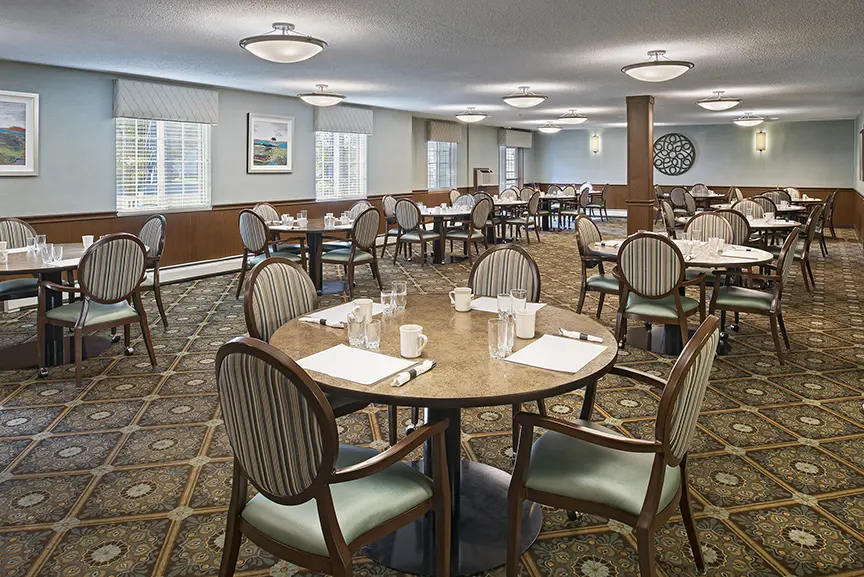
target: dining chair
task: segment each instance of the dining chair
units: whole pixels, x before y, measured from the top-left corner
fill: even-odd
[[[501,200],[505,200],[510,201],[517,200],[519,199],[519,195],[517,191],[511,188],[508,188],[501,192],[499,196]]]
[[[663,211],[662,204],[666,197],[663,192],[661,187],[655,184],[653,188],[654,192],[654,198],[656,205],[655,222],[663,219]]]
[[[401,199],[396,202],[395,211],[397,220],[398,230],[393,261],[395,265],[400,248],[404,245],[406,258],[410,259],[412,254],[411,245],[420,244],[421,260],[421,265],[425,267],[427,251],[426,243],[431,242],[438,242],[441,236],[438,232],[426,230],[423,225],[422,215],[416,203],[409,199]],[[473,204],[473,198],[463,194],[467,197]]]
[[[581,264],[581,274],[580,293],[577,308],[577,313],[582,314],[586,294],[590,291],[599,292],[596,318],[600,318],[606,294],[618,294],[620,289],[618,280],[610,273],[606,273],[604,269],[604,259],[590,248],[592,244],[602,241],[602,236],[596,224],[588,217],[580,214],[576,219],[575,226],[577,241]],[[589,276],[588,269],[598,269],[598,273]]]
[[[84,334],[123,325],[125,354],[132,355],[131,340],[131,324],[137,322],[140,327],[151,364],[155,368],[157,363],[152,343],[146,313],[141,300],[140,287],[145,275],[147,256],[147,250],[140,238],[128,233],[118,233],[106,236],[90,246],[81,258],[77,270],[78,286],[59,285],[45,280],[39,282],[37,322],[38,344],[38,359],[41,376],[48,376],[44,355],[45,332],[48,325],[61,327],[73,330],[74,340],[75,380],[77,387],[81,385]],[[48,291],[80,294],[80,300],[47,310]]]
[[[829,196],[826,202],[826,206],[827,214],[825,218],[826,222],[830,229],[832,238],[836,239],[837,237],[835,230],[833,218],[834,214],[836,199],[839,189],[835,189]]]
[[[800,199],[801,195],[797,188],[791,187],[786,187],[782,190],[784,190],[789,194],[791,199],[794,201],[796,201]]]
[[[725,325],[725,313],[729,312],[764,315],[769,317],[772,335],[778,360],[781,365],[785,362],[778,332],[782,335],[786,351],[791,350],[782,314],[781,301],[784,288],[790,284],[792,267],[794,263],[794,248],[800,233],[796,228],[786,238],[775,265],[762,265],[766,269],[773,270],[774,274],[765,274],[731,270],[726,273],[726,284],[722,286],[720,276],[716,278],[711,297],[709,312],[713,315],[717,310],[721,311],[721,325]],[[736,277],[745,280],[760,281],[767,286],[765,290],[733,285],[730,280]]]
[[[572,185],[565,185],[561,190],[562,196],[573,197],[577,196],[576,195],[576,188]]]
[[[452,205],[461,194],[461,192],[457,189],[451,189],[449,193],[449,200],[451,204]]]
[[[470,194],[466,194],[459,196],[453,204],[453,207],[458,207],[470,209],[475,205],[476,201],[474,197]]]
[[[556,195],[560,194],[562,190],[560,186],[553,184],[551,184],[547,186],[546,190],[546,194],[549,195]]]
[[[629,236],[621,245],[618,255],[618,263],[612,272],[620,282],[619,305],[616,327],[616,337],[623,349],[626,340],[627,320],[632,319],[654,324],[679,324],[682,342],[686,344],[688,340],[688,317],[698,312],[701,323],[705,317],[705,304],[682,294],[687,286],[700,286],[705,284],[702,274],[690,280],[686,280],[686,263],[680,250],[671,238],[651,232],[643,232]]]
[[[470,218],[461,226],[447,227],[445,234],[446,238],[451,242],[451,248],[453,241],[462,241],[464,248],[464,254],[466,254],[470,262],[473,262],[471,255],[471,246],[473,245],[478,256],[480,255],[479,243],[483,243],[484,247],[488,249],[488,244],[485,232],[486,228],[489,224],[489,218],[491,213],[492,201],[488,198],[484,197],[477,201],[471,211]]]
[[[662,186],[656,184],[652,186],[655,194],[655,197],[659,199],[663,199],[668,197],[668,194],[664,192]]]
[[[672,239],[676,239],[676,228],[678,225],[672,204],[669,200],[664,199],[660,201],[661,210],[667,235]]]
[[[522,504],[526,500],[561,509],[612,518],[635,528],[640,572],[641,577],[656,576],[655,534],[679,508],[697,571],[704,572],[705,564],[691,508],[688,480],[688,454],[697,433],[696,425],[705,396],[719,338],[719,320],[710,316],[700,326],[672,367],[669,378],[665,380],[631,368],[616,366],[610,372],[656,389],[660,395],[652,440],[626,437],[613,429],[582,419],[571,421],[528,413],[519,413],[516,418],[520,433],[516,462],[508,493],[508,536],[506,576],[516,577],[518,572]],[[536,428],[547,431],[534,441]]]
[[[519,194],[519,199],[522,201],[528,201],[531,197],[536,191],[532,188],[526,186],[520,189]]]
[[[574,196],[568,196],[560,200],[560,207],[558,211],[558,219],[559,229],[569,229],[570,225],[582,212],[581,205],[583,201],[583,195],[575,196],[576,190],[575,187],[568,187],[573,191]],[[588,196],[587,191],[584,196]]]
[[[321,258],[321,263],[338,265],[347,268],[347,277],[349,298],[353,299],[354,280],[356,266],[368,264],[380,290],[383,290],[375,247],[380,220],[380,213],[377,208],[370,206],[357,216],[353,223],[350,235],[350,248],[341,248],[329,251],[323,254]]]
[[[424,516],[433,511],[436,575],[450,576],[450,498],[444,441],[447,420],[424,426],[383,452],[340,443],[333,409],[318,385],[295,361],[265,342],[241,336],[220,347],[216,360],[217,389],[225,428],[234,455],[231,491],[219,577],[233,577],[243,536],[274,556],[313,571],[344,577],[352,574],[353,555],[362,547]],[[428,440],[431,444],[431,464],[434,480],[400,461]],[[258,492],[248,500],[248,483]]]
[[[540,241],[539,230],[540,226],[539,217],[540,192],[534,192],[528,201],[527,210],[524,214],[506,219],[506,225],[510,227],[511,234],[515,239],[519,234],[521,229],[524,229],[527,242],[530,244],[530,230],[534,230],[538,242]]]
[[[373,207],[371,203],[365,200],[361,200],[356,202],[349,208],[347,212],[349,217],[352,221],[358,218],[360,214]]]
[[[695,241],[707,242],[712,238],[720,238],[727,244],[733,244],[734,234],[731,226],[725,218],[713,212],[702,212],[690,219],[685,226],[684,232],[690,234],[690,238]],[[706,285],[713,284],[715,275],[722,274],[723,271],[716,271],[710,268],[698,267],[686,267],[685,279],[689,281],[701,275],[705,280],[700,286],[700,301],[705,303],[706,291]]]
[[[578,194],[581,194],[584,190],[588,190],[589,191],[593,190],[592,184],[588,181],[584,181],[586,182],[581,183],[578,189]]]
[[[264,202],[266,203],[258,203],[252,207],[252,211],[258,215],[267,223],[275,222],[280,220],[280,215],[277,209],[272,204]],[[276,243],[280,240],[280,233],[275,231],[271,231],[270,236],[273,242]],[[274,251],[276,249],[274,243]]]
[[[0,241],[5,241],[8,249],[22,248],[27,246],[27,237],[35,238],[38,233],[30,224],[18,218],[6,217],[0,219]],[[0,281],[0,302],[26,298],[32,298],[37,296],[38,288],[38,279],[34,277],[27,277]]]
[[[331,251],[340,250],[351,250],[352,242],[343,235],[335,234],[324,234],[322,238],[327,239],[322,244],[322,248],[325,254]],[[365,200],[359,200],[352,204],[350,208],[346,212],[348,217],[353,221],[363,212],[372,207],[372,204]]]
[[[305,270],[306,267],[306,252],[304,248],[299,256],[289,247],[278,246],[276,251],[271,250],[268,234],[269,230],[264,219],[252,210],[243,209],[238,216],[240,236],[244,247],[237,290],[235,298],[240,298],[247,269],[272,256],[279,256],[295,262],[300,262]]]
[[[732,205],[732,209],[747,217],[749,211],[749,216],[755,219],[763,219],[765,210],[762,204],[755,201],[756,196],[747,199],[741,200]]]
[[[692,216],[696,214],[696,209],[697,205],[694,196],[689,192],[684,192],[684,206],[687,216]]]
[[[709,194],[709,188],[703,183],[696,183],[691,187],[690,192],[695,195],[702,196]]]
[[[608,183],[604,185],[599,194],[599,200],[597,192],[593,192],[589,194],[589,201],[583,208],[591,211],[592,216],[596,209],[602,221],[605,215],[605,218],[608,223],[608,213],[606,207],[606,195],[609,185]]]
[[[727,200],[731,205],[739,201],[743,200],[743,195],[740,189],[734,186],[729,188],[727,192]]]
[[[382,206],[384,210],[385,218],[385,233],[383,245],[381,251],[381,256],[383,259],[390,236],[398,234],[398,226],[393,226],[397,224],[395,213],[396,198],[390,195],[385,195],[382,200]]]
[[[164,251],[167,226],[167,221],[164,215],[153,215],[147,219],[138,233],[138,237],[147,248],[146,269],[153,271],[153,284],[154,296],[164,328],[168,328],[168,321],[161,295],[160,272],[160,261]]]
[[[791,204],[791,196],[784,190],[778,189],[776,190],[772,190],[764,191],[760,196],[764,198],[768,198],[777,206],[782,202],[780,201],[785,201]]]
[[[684,215],[688,214],[685,199],[687,192],[683,187],[674,187],[669,194],[669,199],[671,202],[676,215],[680,214]]]
[[[810,250],[819,225],[822,221],[822,216],[824,213],[822,206],[816,206],[811,211],[803,228],[799,228],[799,241],[793,248],[792,254],[794,258],[794,262],[799,263],[806,290],[811,292],[811,286],[815,289],[815,281],[810,260]],[[776,246],[770,246],[765,249],[773,254],[779,255],[783,248]]]
[[[732,244],[744,246],[750,242],[751,230],[749,222],[743,214],[737,210],[733,209],[718,209],[712,213],[726,220],[729,224],[732,230]]]
[[[748,199],[749,201],[757,204],[762,207],[763,213],[770,212],[777,214],[776,203],[770,198],[763,196],[756,196]]]
[[[526,289],[528,302],[535,303],[540,301],[541,283],[539,269],[536,262],[524,248],[513,244],[493,246],[480,255],[474,263],[469,274],[468,283],[474,296],[496,298],[501,294],[508,294],[513,289]],[[543,399],[537,399],[538,411],[545,416],[546,410]],[[514,453],[518,438],[514,420],[513,435],[513,443]],[[517,403],[512,406],[512,414],[516,415],[521,409],[521,404]]]

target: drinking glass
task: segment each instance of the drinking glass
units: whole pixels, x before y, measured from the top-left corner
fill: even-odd
[[[46,245],[47,241],[47,236],[43,234],[36,236],[36,245],[38,246],[42,246]]]
[[[307,219],[307,210],[300,210],[298,214],[298,218],[303,219]]]
[[[515,329],[515,324],[510,316],[503,318],[493,318],[488,321],[488,341],[490,357],[494,359],[504,359],[512,353]]]
[[[380,299],[383,310],[382,312],[383,316],[388,317],[392,316],[396,308],[395,299],[395,295],[393,291],[382,291],[380,294]]]
[[[405,310],[407,303],[407,281],[393,281],[391,285],[392,293],[394,294],[395,310],[397,312]]]
[[[52,262],[57,262],[62,260],[63,254],[63,246],[60,244],[53,244],[52,247]]]
[[[355,317],[353,314],[348,314],[348,334],[349,346],[359,347],[363,347],[365,342],[365,324],[362,318]]]
[[[715,257],[718,253],[719,241],[722,240],[716,237],[711,237],[708,242],[709,254],[710,255]]]
[[[511,301],[511,311],[514,315],[516,311],[525,309],[527,301],[527,289],[517,289],[511,289],[510,293]]]
[[[770,223],[774,221],[775,212],[765,212],[764,214],[764,218],[766,222]]]
[[[702,239],[702,222],[695,221],[690,228],[692,237],[691,236],[692,240],[696,240],[701,241]]]
[[[27,238],[26,236],[26,244],[28,251],[29,252],[33,252],[37,250],[36,243],[36,237],[32,236],[28,236]]]
[[[512,299],[509,293],[502,293],[497,296],[497,307],[499,318],[506,318],[512,315]]]
[[[42,262],[46,265],[52,263],[52,253],[53,245],[47,244],[48,243],[39,245],[38,250]]]
[[[381,341],[382,323],[380,319],[374,319],[365,323],[365,348],[369,350],[379,350]]]

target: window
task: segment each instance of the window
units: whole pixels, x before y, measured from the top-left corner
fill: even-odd
[[[427,146],[427,189],[450,189],[457,187],[457,144],[453,142],[433,141],[428,141]]]
[[[116,164],[116,208],[118,213],[163,211],[175,209],[210,208],[211,200],[210,156],[210,125],[145,119],[117,118],[115,122]]]
[[[316,200],[326,200],[367,197],[367,134],[315,131],[315,142]]]
[[[503,178],[501,183],[504,188],[517,187],[521,185],[523,179],[522,170],[522,156],[521,149],[514,147],[505,147],[501,146],[501,157],[500,161],[502,169],[500,172]]]

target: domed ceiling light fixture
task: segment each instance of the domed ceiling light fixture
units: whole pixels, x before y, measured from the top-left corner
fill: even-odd
[[[587,121],[587,116],[580,114],[574,109],[570,109],[567,113],[561,115],[557,120],[557,124],[570,125],[576,125],[581,124]]]
[[[456,118],[461,121],[467,123],[475,123],[484,120],[489,116],[484,113],[478,111],[473,107],[467,107],[466,110],[456,115]]]
[[[517,92],[501,98],[503,101],[509,105],[518,108],[528,108],[536,106],[547,100],[548,96],[533,93],[528,86],[519,86]]]
[[[764,122],[765,118],[761,116],[755,115],[751,112],[749,112],[737,118],[733,121],[736,125],[744,127],[749,127],[756,126]]]
[[[560,126],[550,121],[542,125],[538,129],[539,131],[546,134],[555,134],[561,131],[562,129]]]
[[[240,46],[256,56],[265,60],[278,63],[294,63],[306,60],[316,55],[325,49],[328,45],[325,41],[306,35],[294,32],[295,27],[292,23],[278,22],[273,24],[273,30],[265,34],[252,36],[240,40]]]
[[[622,68],[622,72],[638,80],[648,82],[664,82],[680,76],[695,66],[692,62],[684,61],[671,60],[665,57],[666,50],[653,50],[648,52],[649,60],[644,62],[629,65]]]
[[[298,94],[299,98],[310,105],[322,107],[331,106],[335,105],[341,102],[345,99],[345,95],[340,94],[327,90],[328,85],[324,84],[316,84],[316,91]]]
[[[725,96],[725,91],[714,91],[713,96],[701,99],[696,103],[702,108],[713,111],[721,111],[730,109],[741,103],[741,99]]]

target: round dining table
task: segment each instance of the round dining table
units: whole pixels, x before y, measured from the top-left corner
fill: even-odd
[[[81,257],[86,250],[82,243],[60,244],[63,248],[63,259],[56,263],[46,264],[37,251],[23,251],[15,249],[7,255],[7,261],[0,264],[0,276],[19,276],[36,275],[39,281],[47,281],[62,285],[63,272],[77,269]],[[46,324],[44,350],[46,367],[74,363],[74,338],[64,337],[63,327]],[[0,370],[15,370],[38,367],[38,344],[35,340],[23,343],[0,349]],[[91,335],[83,337],[83,359],[99,355],[110,347],[112,339]],[[48,290],[46,294],[46,311],[63,305],[62,293]]]
[[[325,227],[323,217],[321,218],[309,218],[305,227],[296,226],[296,219],[293,225],[288,225],[279,221],[267,224],[270,231],[290,235],[305,235],[308,252],[308,272],[319,294],[337,294],[348,290],[347,284],[341,281],[323,281],[322,273],[323,239],[325,235],[335,235],[347,237],[352,228],[352,224],[340,224],[337,219],[336,225],[332,228]]]
[[[421,211],[421,216],[424,221],[432,220],[433,224],[433,230],[439,234],[438,240],[433,243],[433,263],[438,264],[444,264],[446,259],[445,234],[446,224],[451,221],[459,221],[466,225],[467,219],[471,217],[472,208],[466,207],[424,207]]]
[[[529,402],[573,391],[595,382],[612,368],[619,351],[614,337],[607,329],[590,317],[546,304],[536,312],[536,336],[558,333],[559,327],[601,337],[606,348],[574,374],[549,370],[490,358],[486,323],[498,314],[480,311],[456,312],[446,295],[409,295],[406,309],[383,319],[380,353],[400,357],[400,325],[420,324],[429,340],[419,361],[434,359],[438,366],[399,387],[391,386],[392,376],[371,385],[364,385],[313,371],[309,373],[326,392],[361,400],[390,405],[425,408],[426,422],[450,421],[445,437],[452,510],[452,543],[451,574],[465,575],[487,571],[504,564],[506,559],[507,501],[510,474],[494,467],[461,458],[461,409]],[[367,546],[365,553],[374,560],[397,571],[422,575],[435,575],[432,518],[427,516]],[[279,328],[269,343],[297,360],[347,342],[346,330],[302,322],[296,319]],[[521,532],[521,550],[526,550],[538,536],[543,518],[538,504],[525,502]],[[431,450],[427,445],[423,461],[413,464],[431,476]],[[588,418],[593,402],[593,387],[587,389],[582,418]],[[515,339],[514,352],[535,341]]]

